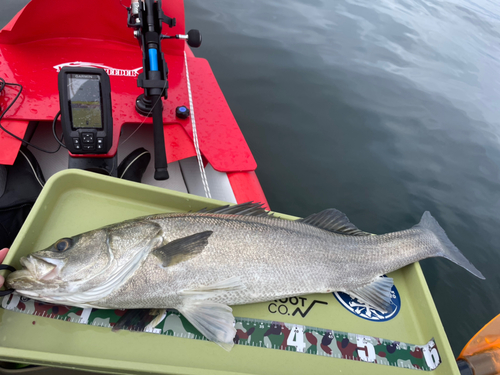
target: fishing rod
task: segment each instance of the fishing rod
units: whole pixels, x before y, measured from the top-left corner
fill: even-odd
[[[176,25],[176,19],[167,16],[163,13],[161,0],[132,0],[128,15],[127,23],[128,27],[134,28],[134,35],[138,41],[143,53],[143,72],[137,77],[137,86],[144,89],[144,93],[138,96],[135,107],[137,112],[142,115],[153,118],[155,158],[155,170],[154,179],[159,180],[169,179],[163,127],[163,105],[162,98],[167,100],[168,80],[168,68],[161,47],[161,39],[185,39],[190,47],[198,48],[201,44],[201,33],[197,30],[190,30],[187,35],[178,35],[172,36],[162,35],[163,22],[171,28]]]

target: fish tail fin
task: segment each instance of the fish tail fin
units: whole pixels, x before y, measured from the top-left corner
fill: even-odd
[[[450,240],[443,229],[427,210],[423,215],[420,223],[415,226],[416,227],[424,228],[432,231],[439,241],[442,246],[438,253],[434,256],[441,256],[451,261],[467,270],[480,279],[485,279],[481,272],[471,263]]]

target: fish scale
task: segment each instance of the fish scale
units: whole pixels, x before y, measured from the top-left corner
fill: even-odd
[[[209,243],[200,255],[165,270],[159,269],[156,257],[150,255],[133,279],[101,302],[103,306],[121,308],[133,301],[138,304],[143,300],[153,301],[155,307],[175,307],[166,303],[166,296],[171,296],[174,292],[192,288],[198,285],[209,285],[214,282],[238,274],[246,286],[245,290],[231,292],[212,298],[212,300],[229,304],[251,303],[320,291],[329,289],[326,284],[329,274],[339,274],[340,270],[332,269],[328,262],[330,251],[328,241],[330,233],[306,225],[283,220],[255,218],[249,217],[244,220],[227,217],[183,216],[179,215],[171,223],[169,219],[152,219],[160,225],[168,240],[187,236],[204,230],[213,230],[214,234],[209,239]],[[155,288],[149,284],[138,284],[147,277],[155,280]],[[297,237],[292,242],[288,239],[292,233]],[[372,280],[376,275],[368,275],[367,279]],[[260,285],[267,285],[266,290],[261,290]],[[143,304],[137,308],[154,306]]]

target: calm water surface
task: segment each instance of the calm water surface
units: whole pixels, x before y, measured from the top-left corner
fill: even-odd
[[[375,233],[384,233],[409,228],[418,222],[424,211],[429,210],[441,224],[455,244],[488,279],[483,282],[450,262],[440,259],[424,260],[421,264],[449,339],[456,354],[481,327],[500,312],[500,142],[500,5],[490,0],[467,1],[377,0],[373,1],[267,0],[229,1],[186,0],[187,27],[202,30],[204,43],[194,54],[208,59],[222,89],[259,165],[257,172],[271,207],[277,211],[302,216],[330,207],[340,208],[361,229]],[[0,25],[4,25],[26,1],[3,0]]]

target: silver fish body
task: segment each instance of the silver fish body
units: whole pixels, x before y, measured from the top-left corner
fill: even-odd
[[[378,276],[432,255],[432,248],[435,237],[424,231],[415,229],[379,236],[367,236],[351,237],[332,233],[301,223],[270,218],[248,218],[220,217],[205,215],[184,215],[173,217],[163,217],[151,220],[160,225],[168,242],[206,231],[213,231],[204,250],[197,256],[169,267],[161,267],[161,261],[152,252],[147,256],[144,263],[130,280],[107,297],[97,303],[100,307],[121,308],[162,308],[175,307],[180,301],[179,292],[186,290],[192,290],[200,286],[208,286],[238,275],[244,288],[217,294],[212,299],[229,305],[246,304],[305,294],[338,291],[348,292],[370,283]],[[417,240],[427,245],[417,248],[411,244]]]
[[[334,210],[327,210],[300,221],[289,221],[267,216],[250,216],[209,212],[205,213],[153,215],[110,226],[57,242],[52,248],[34,254],[21,261],[28,269],[12,273],[6,282],[20,293],[30,297],[55,303],[102,308],[176,308],[206,336],[227,349],[231,348],[234,335],[230,305],[244,304],[312,293],[343,291],[361,299],[382,310],[388,307],[392,279],[380,276],[425,258],[439,256],[448,258],[479,277],[484,277],[454,246],[434,219],[427,212],[420,223],[411,229],[382,235],[371,235],[355,228],[341,212]]]

